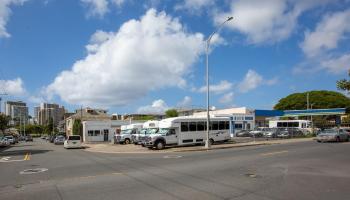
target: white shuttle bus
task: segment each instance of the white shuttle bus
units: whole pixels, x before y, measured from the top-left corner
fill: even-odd
[[[159,121],[153,120],[151,120],[144,123],[143,124],[141,131],[137,134],[132,135],[132,140],[135,145],[140,144],[142,144],[142,141],[145,139],[146,135],[157,133],[159,130]]]
[[[311,133],[312,131],[312,122],[308,120],[270,120],[269,123],[269,128],[297,128],[303,131],[305,133],[303,134]]]
[[[166,146],[181,146],[193,144],[204,144],[206,140],[206,117],[186,116],[188,117],[179,117],[164,119],[159,122],[159,132],[152,134],[148,135],[144,140],[143,145],[149,148],[163,149]],[[230,138],[230,124],[229,117],[210,117],[210,123],[209,142],[212,144],[216,142],[228,141]]]
[[[125,126],[121,126],[121,133],[118,135],[116,137],[117,142],[119,142],[121,144],[130,144],[132,141],[132,135],[137,134],[141,131],[143,124],[144,123],[136,123],[134,124],[127,125]]]

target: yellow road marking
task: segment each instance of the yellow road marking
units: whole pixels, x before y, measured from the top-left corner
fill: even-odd
[[[30,153],[26,153],[26,154],[23,160],[30,160]]]
[[[280,151],[267,153],[260,154],[263,156],[267,156],[279,154],[286,153],[289,151],[284,150],[286,151]]]

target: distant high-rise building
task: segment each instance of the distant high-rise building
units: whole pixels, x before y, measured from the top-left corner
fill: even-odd
[[[59,106],[58,104],[42,103],[41,102],[40,107],[35,107],[34,110],[35,113],[33,114],[37,117],[34,118],[36,118],[39,125],[46,125],[51,121],[49,120],[53,120],[54,125],[56,126],[58,125],[60,121],[64,119],[65,109],[63,106]]]
[[[35,108],[34,106],[34,115],[33,120],[35,124],[38,124],[39,122],[39,118],[40,106],[36,106]]]
[[[26,123],[27,125],[28,121],[28,108],[25,102],[19,101],[6,101],[5,104],[5,115],[10,116],[11,119],[9,123],[11,125],[17,125]]]

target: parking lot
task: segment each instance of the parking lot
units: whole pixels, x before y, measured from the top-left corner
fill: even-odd
[[[0,170],[1,174],[0,187],[0,193],[1,199],[120,199],[318,199],[346,199],[350,194],[348,187],[350,183],[350,157],[345,153],[350,151],[350,143],[318,143],[314,141],[299,141],[269,145],[250,146],[210,151],[169,152],[163,151],[148,154],[138,153],[131,154],[125,153],[111,154],[90,152],[85,149],[64,149],[62,145],[56,145],[36,138],[33,142],[22,142],[11,147],[0,150]]]

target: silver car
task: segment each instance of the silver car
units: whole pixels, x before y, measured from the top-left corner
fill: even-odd
[[[317,135],[316,141],[317,139],[317,142],[336,142],[349,141],[349,136],[347,132],[341,129],[326,129],[322,131]]]

